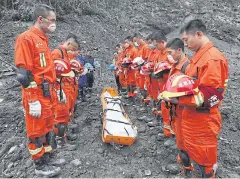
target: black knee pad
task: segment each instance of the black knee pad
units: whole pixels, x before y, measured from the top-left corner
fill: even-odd
[[[181,159],[184,166],[189,167],[191,165],[189,156],[186,151],[180,150],[179,155]]]
[[[52,129],[50,132],[46,134],[46,144],[49,145],[54,149],[58,148],[57,147],[56,139],[56,135],[54,131]]]
[[[45,134],[41,136],[34,139],[30,139],[29,137],[29,142],[34,144],[39,148],[43,146],[43,142],[45,137]]]
[[[57,125],[58,132],[58,136],[61,137],[63,137],[67,131],[67,126],[65,124],[61,123]]]

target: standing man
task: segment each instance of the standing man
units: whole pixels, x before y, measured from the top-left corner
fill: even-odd
[[[88,49],[87,52],[87,53],[84,58],[85,62],[85,67],[88,68],[87,79],[87,89],[90,94],[92,93],[92,89],[94,81],[94,72],[95,68],[94,63],[94,59],[92,55],[92,49]]]
[[[171,126],[175,134],[176,139],[176,143],[179,150],[179,153],[177,158],[179,163],[182,167],[182,174],[186,176],[189,176],[191,171],[190,162],[187,160],[185,160],[187,154],[186,151],[183,140],[182,133],[182,114],[183,108],[182,108],[175,104],[169,104],[171,105],[170,109],[176,112],[170,112],[170,117],[172,117],[172,125]],[[181,39],[177,38],[173,39],[167,43],[166,48],[166,49],[168,60],[172,65],[169,75],[169,79],[172,75],[179,73],[185,74],[189,67],[190,62],[184,52],[184,43]]]
[[[135,73],[135,69],[132,69],[130,64],[127,68],[125,68],[126,79],[127,85],[128,97],[131,103],[135,104],[135,98],[137,97]],[[136,58],[137,50],[134,46],[133,43],[133,37],[131,36],[129,36],[125,38],[125,43],[124,47],[125,55],[125,59],[130,62],[132,63],[132,61]]]
[[[148,44],[143,41],[143,36],[139,33],[135,33],[133,37],[133,41],[134,45],[137,49],[136,57],[140,57],[146,62],[148,59],[149,54],[151,50],[148,45]],[[137,85],[137,86],[139,89],[142,97],[142,101],[145,101],[147,97],[147,92],[144,88],[145,80],[145,76],[141,74],[140,73],[140,68],[136,68],[135,73],[135,78]]]
[[[194,176],[198,178],[206,178],[215,177],[217,162],[217,148],[218,140],[217,140],[222,124],[220,111],[218,107],[220,106],[227,86],[228,76],[228,61],[224,55],[214,46],[207,36],[207,30],[205,25],[201,20],[197,19],[191,21],[185,25],[181,35],[182,39],[190,50],[196,52],[190,61],[190,66],[186,73],[190,77],[194,78],[199,85],[199,92],[194,95],[185,96],[177,98],[171,98],[166,101],[177,104],[183,108],[182,115],[182,134],[184,141],[185,148],[187,152],[186,158],[192,163]]]
[[[22,86],[22,101],[26,114],[25,116],[26,120],[26,130],[29,141],[28,145],[28,149],[34,161],[35,167],[35,174],[47,177],[58,175],[61,168],[49,165],[48,160],[49,158],[47,154],[52,151],[54,134],[53,130],[54,118],[54,106],[57,94],[53,87],[53,85],[56,80],[56,75],[53,61],[51,57],[51,52],[48,46],[48,39],[45,33],[51,33],[55,31],[56,27],[56,15],[53,8],[46,5],[38,5],[33,14],[34,25],[27,31],[18,36],[15,42],[15,63],[18,70],[17,75],[17,79]]]
[[[74,95],[75,89],[74,91],[75,86],[74,83],[75,79],[75,75],[72,71],[71,75],[66,76],[63,78],[61,78],[61,82],[58,79],[57,83],[60,83],[63,89],[64,96],[66,96],[66,100],[64,104],[59,99],[57,103],[56,115],[54,125],[54,130],[56,134],[59,138],[61,142],[62,146],[66,141],[66,137],[71,138],[76,138],[76,136],[72,137],[71,133],[67,133],[68,125],[69,120],[70,122],[70,118],[73,114],[74,102]],[[69,51],[74,52],[77,52],[78,50],[79,45],[78,44],[77,37],[72,35],[73,34],[69,34],[64,42],[57,48],[53,50],[51,54],[52,56],[53,61],[57,60],[62,59],[70,66],[70,62]],[[66,108],[64,110],[60,109],[62,108]],[[72,57],[74,53],[71,53]],[[59,84],[55,86],[57,87]],[[58,93],[59,97],[60,93]]]

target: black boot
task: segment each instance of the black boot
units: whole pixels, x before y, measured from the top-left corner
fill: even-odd
[[[45,162],[48,162],[44,159],[44,155],[42,158],[35,160],[34,159],[35,169],[35,174],[38,176],[45,177],[49,177],[58,176],[56,175],[60,174],[61,168],[59,167],[49,165]]]

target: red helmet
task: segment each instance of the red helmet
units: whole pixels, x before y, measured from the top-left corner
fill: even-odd
[[[140,73],[143,75],[150,75],[153,71],[154,67],[154,63],[153,62],[149,62],[145,64],[141,67]]]
[[[194,94],[197,94],[198,90],[199,92],[198,85],[191,77],[190,77],[181,73],[177,73],[169,77],[163,89],[162,96],[165,97],[169,98],[182,96]]]
[[[171,69],[171,65],[166,61],[164,61],[157,63],[154,67],[154,73],[155,75],[161,72],[166,71]]]
[[[82,73],[84,69],[84,67],[78,60],[74,59],[73,58],[70,62],[71,69],[77,71],[78,73]]]
[[[128,68],[130,64],[131,65],[132,64],[132,60],[130,58],[126,57],[122,60],[122,65],[120,65],[124,68]]]
[[[59,60],[54,60],[56,75],[59,76],[64,76],[66,77],[71,76],[73,75],[73,71],[71,69],[70,63],[63,59],[57,59]]]

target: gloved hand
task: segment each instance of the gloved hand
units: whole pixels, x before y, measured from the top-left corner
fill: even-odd
[[[60,90],[57,90],[57,94],[58,100],[61,102],[59,103],[64,103],[65,105],[66,101],[66,96],[63,90],[62,91],[62,96],[60,96]]]
[[[29,115],[31,115],[31,116],[36,118],[40,118],[41,114],[41,105],[40,101],[33,101],[35,102],[31,102],[27,103],[29,104]]]

